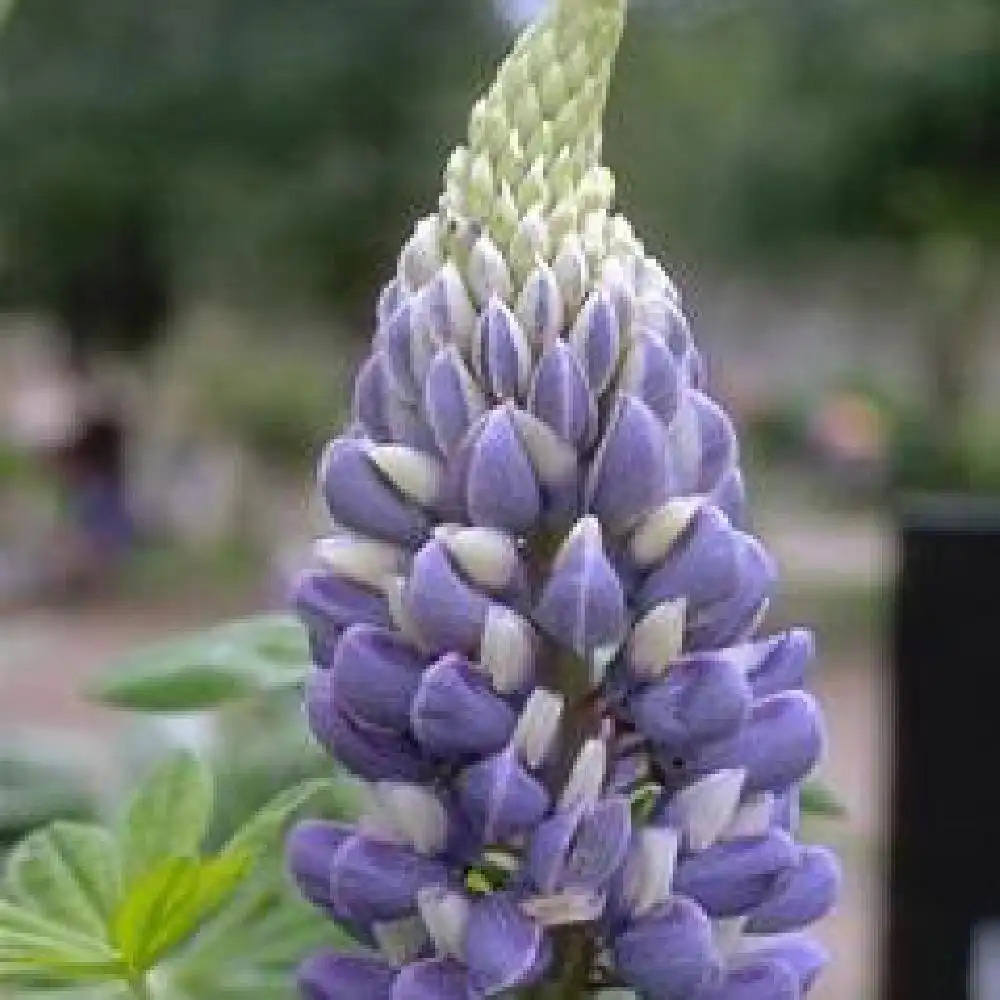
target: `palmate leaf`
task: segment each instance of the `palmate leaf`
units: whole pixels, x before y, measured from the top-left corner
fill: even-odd
[[[172,858],[160,862],[133,885],[117,911],[112,931],[112,941],[128,968],[136,973],[146,972],[164,956],[185,940],[232,895],[252,865],[252,856],[246,852],[231,852],[208,859]]]
[[[265,693],[300,683],[308,670],[310,655],[305,630],[289,615],[267,614],[220,626],[132,654],[116,664],[89,688],[90,696],[109,705],[140,711],[177,712],[210,709],[235,700]]]
[[[212,987],[185,989],[178,996],[278,997],[278,983],[291,984],[290,968],[304,951],[330,938],[329,924],[298,903],[280,898],[291,890],[279,879],[247,902],[240,890],[252,869],[270,851],[291,815],[321,795],[336,797],[338,789],[328,780],[311,780],[282,791],[254,815],[217,855],[204,857],[199,853],[212,808],[212,781],[203,764],[187,753],[178,753],[157,767],[132,799],[117,837],[93,825],[59,822],[24,839],[10,855],[3,884],[9,900],[0,900],[0,982],[38,990],[103,984],[101,996],[110,998],[117,984],[140,981],[150,970],[168,962],[168,981],[185,966],[180,956],[204,951],[205,942],[222,940],[227,958]],[[237,895],[241,901],[232,913],[227,908]],[[195,978],[216,975],[202,968]]]
[[[31,834],[15,847],[8,858],[5,886],[11,901],[66,928],[103,940],[120,893],[120,868],[117,844],[110,833],[94,825],[57,821],[47,828]]]
[[[195,857],[205,835],[211,815],[213,793],[211,778],[205,766],[192,754],[181,752],[172,756],[157,768],[136,794],[127,812],[120,834],[123,873],[126,881],[130,883],[141,878],[166,859]]]
[[[0,899],[0,982],[12,982],[23,985],[37,985],[114,980],[123,976],[124,968],[120,958],[103,937],[80,932],[28,909]]]

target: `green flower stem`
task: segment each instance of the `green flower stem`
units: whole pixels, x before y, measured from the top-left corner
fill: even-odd
[[[132,980],[129,984],[129,991],[131,996],[138,1000],[153,1000],[153,995],[151,991],[147,980],[145,976],[140,977]]]

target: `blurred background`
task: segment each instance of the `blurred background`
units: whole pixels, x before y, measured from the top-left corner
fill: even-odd
[[[310,491],[317,450],[343,419],[351,370],[371,337],[374,300],[413,221],[435,203],[443,160],[462,134],[467,110],[520,21],[540,7],[529,0],[87,0],[0,0],[0,190],[0,839],[51,816],[92,811],[142,755],[123,755],[121,747],[205,739],[200,721],[165,717],[136,737],[130,718],[88,702],[80,692],[107,663],[147,640],[281,603],[286,577],[321,524]],[[892,509],[910,491],[1000,495],[1000,256],[1000,4],[984,0],[634,0],[609,112],[605,146],[624,211],[681,286],[717,392],[732,409],[741,428],[758,529],[782,562],[785,580],[774,618],[814,623],[824,652],[816,683],[829,714],[831,752],[824,771],[849,813],[816,832],[841,850],[848,871],[846,899],[824,928],[837,962],[817,994],[823,1000],[875,1000],[882,910],[890,699],[884,628],[895,563]],[[277,786],[309,756],[294,719],[284,764],[272,753],[247,753],[235,786],[256,766]]]

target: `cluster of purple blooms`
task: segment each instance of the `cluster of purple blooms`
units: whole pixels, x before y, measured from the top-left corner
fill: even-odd
[[[325,451],[319,482],[335,528],[297,584],[295,603],[310,632],[315,663],[305,700],[316,739],[370,787],[370,806],[357,826],[310,820],[296,827],[287,846],[291,869],[305,896],[357,937],[358,951],[317,953],[302,965],[299,985],[306,1000],[472,1000],[500,995],[574,997],[621,985],[653,1000],[797,1000],[807,993],[827,958],[802,929],[828,912],[838,891],[839,869],[828,850],[796,843],[798,789],[822,752],[822,724],[816,703],[802,688],[814,645],[804,629],[757,636],[776,577],[772,558],[746,528],[736,439],[729,418],[705,391],[703,368],[671,281],[642,253],[614,251],[614,218],[602,254],[580,253],[579,281],[555,246],[516,276],[517,236],[502,254],[482,224],[456,225],[454,203],[419,225],[379,303],[373,351],[357,377],[352,426]]]

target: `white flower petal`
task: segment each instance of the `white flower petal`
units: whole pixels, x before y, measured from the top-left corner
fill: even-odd
[[[714,843],[732,820],[738,806],[746,774],[744,768],[721,770],[707,776],[679,792],[673,801],[680,814],[681,826],[690,847],[695,850],[702,850]]]
[[[528,766],[532,768],[538,767],[547,755],[557,734],[564,706],[563,696],[539,687],[532,692],[520,716],[512,738],[512,742]]]

